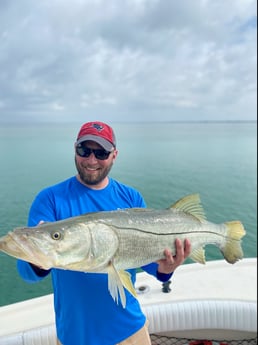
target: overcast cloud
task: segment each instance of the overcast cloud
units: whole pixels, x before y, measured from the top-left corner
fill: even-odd
[[[255,0],[72,0],[0,0],[0,122],[18,121],[22,123],[36,121],[73,122],[95,119],[114,121],[142,121],[256,120],[257,102],[257,9]]]

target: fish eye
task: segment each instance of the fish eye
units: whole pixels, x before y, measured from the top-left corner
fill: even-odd
[[[59,240],[61,237],[61,233],[57,231],[56,231],[52,233],[51,236],[53,240]]]

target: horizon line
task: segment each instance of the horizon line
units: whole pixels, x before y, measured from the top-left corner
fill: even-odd
[[[185,120],[187,121],[181,120],[172,120],[156,121],[154,120],[150,121],[146,120],[138,121],[137,120],[133,121],[128,120],[124,121],[119,120],[115,121],[110,120],[108,121],[112,123],[129,124],[160,124],[165,123],[184,124],[213,123],[257,123],[257,120]],[[39,124],[60,124],[60,123],[64,125],[67,124],[73,124],[82,123],[82,121],[61,121],[63,122],[55,121],[25,121],[21,122],[9,121],[0,121],[0,125],[12,125],[16,124],[18,125]],[[98,121],[104,122],[107,120],[95,120]],[[88,121],[94,121],[92,120],[88,119],[90,120]]]

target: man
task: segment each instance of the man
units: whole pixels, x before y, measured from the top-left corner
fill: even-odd
[[[51,272],[52,277],[58,344],[67,345],[127,345],[131,344],[138,345],[151,345],[150,339],[147,328],[146,317],[142,312],[138,300],[126,290],[126,305],[125,309],[120,303],[115,303],[108,290],[107,274],[77,272],[69,270],[52,269],[47,271],[19,259],[17,263],[19,273],[26,281],[33,282],[41,280]],[[108,175],[118,154],[115,136],[113,129],[105,123],[95,121],[83,124],[79,132],[75,144],[75,163],[77,170],[77,175],[55,185],[42,190],[36,197],[30,209],[28,222],[28,226],[34,226],[43,221],[56,221],[94,211],[106,211],[125,208],[140,207],[146,207],[144,200],[138,191],[111,178]],[[165,259],[161,260],[157,263],[146,265],[143,269],[163,282],[168,281],[174,271],[190,253],[190,244],[187,239],[183,245],[180,240],[176,240],[176,255],[172,256],[171,252],[164,248]],[[136,277],[136,270],[129,270],[134,284]]]

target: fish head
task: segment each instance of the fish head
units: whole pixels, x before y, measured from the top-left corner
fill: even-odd
[[[79,263],[88,258],[91,244],[91,236],[85,224],[79,222],[74,224],[63,221],[58,221],[51,223],[44,223],[34,227],[27,227],[17,228],[0,239],[0,250],[11,256],[24,260],[44,269],[54,268],[67,268],[71,269],[76,268],[79,264]]]

